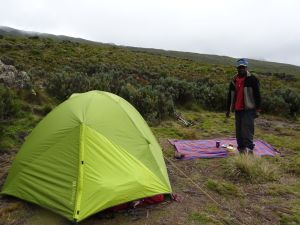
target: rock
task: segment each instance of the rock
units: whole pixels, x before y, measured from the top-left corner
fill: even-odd
[[[25,89],[23,88],[29,89],[32,87],[32,83],[30,78],[27,73],[22,71],[18,71],[14,66],[10,65],[5,65],[0,59],[0,83],[1,83],[5,84],[3,85],[10,88],[16,88]]]

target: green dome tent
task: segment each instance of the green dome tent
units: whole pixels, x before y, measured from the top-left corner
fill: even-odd
[[[74,94],[67,100],[58,106],[41,121],[28,137],[14,160],[3,188],[2,193],[23,199],[49,209],[71,220],[80,221],[89,216],[102,210],[119,204],[137,199],[164,193],[171,193],[171,188],[161,149],[147,124],[135,108],[122,98],[110,93],[98,91],[92,91],[82,94]]]

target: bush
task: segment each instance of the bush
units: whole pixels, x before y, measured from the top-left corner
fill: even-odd
[[[290,116],[295,116],[299,115],[300,111],[300,92],[290,88],[284,88],[282,89],[276,90],[274,94],[279,96],[282,98],[283,98],[287,105],[288,106],[287,111]]]
[[[271,93],[264,91],[262,91],[262,106],[263,111],[274,114],[286,116],[291,116],[296,117],[300,112],[300,93],[297,91],[293,89],[289,88],[282,88],[276,90]]]
[[[33,36],[29,36],[28,39],[32,39],[35,40],[39,39],[39,36],[35,35]]]
[[[2,55],[0,59],[4,64],[9,65],[15,65],[15,60],[12,58],[8,56],[4,55],[3,56]]]
[[[174,111],[174,104],[170,93],[165,91],[164,87],[159,85],[155,86],[149,85],[142,86],[133,76],[127,76],[126,79],[119,79],[122,75],[116,71],[115,72],[105,73],[98,73],[88,76],[86,74],[78,73],[71,74],[67,73],[55,74],[51,77],[46,85],[48,92],[59,100],[66,100],[71,94],[85,92],[91,90],[98,90],[111,92],[121,96],[127,100],[136,107],[139,112],[149,121],[154,123],[169,115],[172,115]]]
[[[202,83],[204,84],[198,84],[196,88],[196,91],[194,92],[195,98],[199,104],[203,106],[205,108],[211,110],[221,111],[222,110],[226,110],[226,103],[227,97],[228,85],[224,84],[219,84],[211,85],[207,83]]]
[[[290,74],[282,73],[274,73],[274,76],[279,79],[282,80],[290,82],[293,81],[297,81],[297,79],[294,75]]]
[[[178,79],[173,77],[169,77],[165,78],[161,78],[153,82],[156,88],[160,91],[162,91],[172,97],[173,101],[178,104],[184,104],[190,101],[194,100],[194,91],[195,87],[193,83],[182,79]]]
[[[6,88],[2,87],[0,87],[0,120],[5,120],[10,119],[14,117],[18,116],[19,112],[20,112],[21,106],[19,101],[17,97],[14,93],[14,92]]]
[[[106,91],[111,92],[117,94],[119,93],[123,84],[123,82],[120,78],[121,75],[117,72],[106,72],[104,73],[97,73],[95,74],[90,78],[91,88],[97,90]]]
[[[4,127],[1,123],[0,126],[0,141],[2,136],[3,136],[4,132]]]
[[[31,80],[34,80],[34,78],[42,78],[46,77],[47,73],[43,68],[39,67],[34,67],[30,69],[27,74],[30,76]]]
[[[262,93],[262,108],[263,112],[272,113],[270,114],[278,115],[288,116],[289,107],[288,105],[281,96],[277,96],[269,93]]]
[[[174,105],[171,97],[166,95],[162,92],[161,92],[154,88],[148,85],[144,87],[137,88],[132,85],[128,83],[128,84],[124,85],[121,90],[120,95],[131,103],[149,122],[154,123],[169,115],[173,114],[174,110]]]
[[[173,113],[175,105],[197,104],[207,110],[222,111],[226,110],[226,106],[228,87],[228,83],[218,80],[219,83],[207,77],[193,81],[172,77],[158,77],[145,71],[141,74],[131,73],[126,74],[123,69],[115,67],[111,68],[107,65],[103,63],[97,64],[90,60],[83,67],[82,72],[70,73],[72,68],[66,67],[65,72],[53,74],[47,83],[47,91],[53,96],[60,100],[64,100],[74,93],[85,92],[91,90],[98,90],[111,92],[120,95],[126,99],[136,107],[140,111],[142,115],[152,121],[159,120]],[[273,91],[262,89],[262,108],[263,112],[286,116],[295,116],[299,115],[300,109],[300,95],[295,89],[287,88],[283,88]],[[30,75],[43,77],[45,73],[42,68],[30,70]],[[78,66],[82,66],[79,62]]]
[[[47,115],[48,113],[52,111],[52,109],[53,109],[51,105],[47,104],[43,106],[42,111],[43,115]]]
[[[83,74],[79,73],[69,74],[65,73],[61,73],[59,74],[54,74],[49,80],[46,85],[47,89],[47,91],[58,99],[60,100],[64,100],[71,96],[71,94],[81,92],[85,92],[92,89],[88,78]]]

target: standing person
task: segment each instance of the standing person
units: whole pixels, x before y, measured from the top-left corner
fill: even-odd
[[[245,59],[239,59],[236,66],[237,70],[237,73],[232,80],[229,85],[229,89],[227,101],[227,108],[226,117],[229,117],[230,111],[235,112],[235,117],[236,137],[237,141],[238,149],[240,153],[246,153],[253,154],[254,144],[253,145],[254,127],[254,119],[259,115],[261,99],[260,94],[260,87],[258,79],[248,71],[248,61]]]

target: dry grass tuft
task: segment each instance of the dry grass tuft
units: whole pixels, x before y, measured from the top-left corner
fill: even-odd
[[[226,176],[227,176],[234,180],[247,181],[253,183],[262,183],[270,181],[275,181],[279,179],[280,175],[279,169],[277,165],[271,163],[265,159],[255,156],[247,154],[242,154],[228,159],[228,167],[226,171]]]

